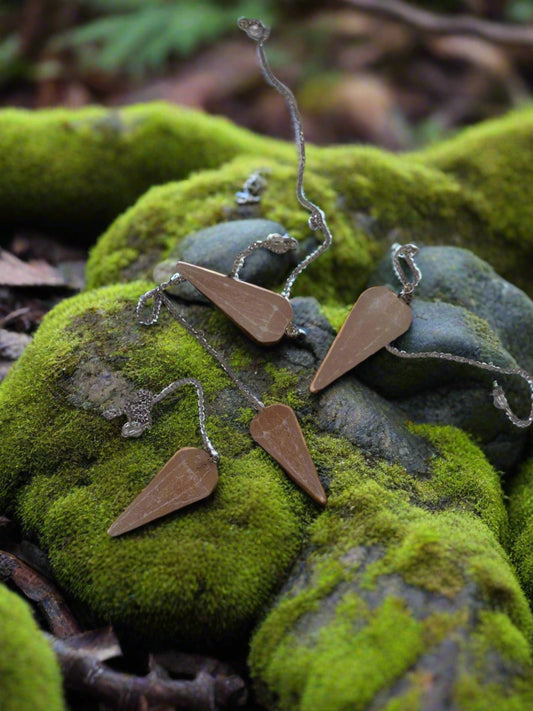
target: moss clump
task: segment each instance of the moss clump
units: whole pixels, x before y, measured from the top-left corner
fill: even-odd
[[[521,583],[529,599],[533,601],[533,459],[529,458],[523,465],[517,476],[513,479],[509,492],[509,514],[512,544],[511,551]]]
[[[292,236],[300,240],[311,235],[307,223],[309,214],[298,205],[294,193],[296,173],[293,159],[289,164],[278,160],[241,157],[217,170],[204,171],[180,183],[173,183],[152,189],[133,207],[117,219],[92,250],[87,268],[88,288],[138,278],[151,278],[153,267],[167,256],[176,245],[190,233],[233,217],[235,205],[235,193],[252,172],[261,169],[268,175],[268,184],[260,203],[261,216],[282,224]],[[306,270],[298,281],[297,295],[311,295],[322,301],[333,301],[338,298],[351,302],[362,287],[371,264],[379,251],[364,232],[353,230],[351,216],[347,213],[336,209],[338,196],[329,182],[315,172],[309,171],[306,175],[306,189],[310,197],[318,202],[328,215],[329,224],[335,235],[335,244],[321,259]]]
[[[533,189],[527,177],[533,150],[533,109],[529,107],[498,119],[486,121],[459,133],[452,138],[413,154],[397,156],[372,147],[323,148],[316,158],[319,171],[331,177],[333,187],[342,198],[345,209],[372,217],[369,226],[378,241],[392,229],[399,230],[401,242],[415,241],[421,244],[452,244],[466,247],[496,267],[497,272],[532,295],[532,288],[529,267],[533,249],[530,226],[533,216]]]
[[[413,239],[423,243],[462,244],[497,266],[499,272],[525,289],[530,288],[527,267],[532,251],[529,225],[533,217],[533,191],[527,178],[532,152],[533,111],[529,108],[474,127],[441,144],[415,154],[398,156],[370,147],[309,148],[308,169],[328,180],[316,194],[310,182],[310,196],[325,208],[338,242],[330,264],[338,269],[342,293],[351,270],[352,246],[332,217],[336,209],[340,220],[349,223],[357,241],[369,244],[359,256],[363,268],[382,251],[391,230],[401,230],[403,240]],[[0,112],[0,152],[2,156],[0,212],[4,229],[13,225],[95,234],[129,206],[150,187],[189,176],[192,171],[218,168],[238,155],[255,156],[251,169],[270,166],[273,160],[296,166],[294,151],[288,144],[254,135],[223,120],[161,103],[114,110],[93,107],[75,111],[60,109],[32,112],[8,108]],[[110,267],[103,267],[97,283],[111,283],[139,257],[136,244],[128,254],[128,232],[135,243],[138,233],[147,235],[146,202],[137,218],[133,214],[120,223],[124,231],[120,254],[113,254],[114,239],[104,251]],[[220,205],[233,203],[233,195],[250,173],[234,171],[230,184],[213,176],[212,190],[204,195],[206,214],[193,222],[193,230],[213,223],[220,218]],[[292,215],[287,226],[298,236],[308,217],[294,198],[294,182],[280,186],[282,212]],[[187,218],[187,198],[194,197],[202,182],[166,194],[169,202],[159,220],[162,229],[173,208]],[[278,211],[267,198],[272,186],[266,190],[263,215],[276,220]],[[301,294],[310,293],[313,277],[301,280]],[[185,234],[174,224],[169,223],[169,236]],[[149,260],[152,252],[151,244],[145,242]],[[158,253],[162,244],[156,240],[153,250]]]
[[[16,109],[5,109],[0,112],[0,143],[1,167],[0,212],[3,228],[19,225],[65,232],[70,235],[96,234],[151,186],[182,178],[192,171],[218,166],[240,153],[285,152],[282,143],[258,137],[219,118],[161,103],[112,110],[94,107],[77,110],[57,109],[32,112]]]
[[[324,303],[349,303],[358,293],[377,257],[391,241],[392,230],[400,230],[402,241],[464,245],[497,266],[498,272],[532,293],[527,264],[533,250],[528,227],[533,215],[531,188],[525,178],[532,154],[533,111],[525,110],[466,131],[440,147],[410,155],[397,156],[372,147],[310,148],[306,181],[308,195],[325,210],[334,236],[333,247],[298,280],[297,295],[314,295]],[[257,215],[279,221],[298,239],[309,235],[306,213],[294,197],[296,158],[287,145],[278,143],[274,161],[271,153],[259,149],[216,170],[193,176],[185,181],[152,190],[111,226],[95,249],[88,270],[90,286],[107,284],[138,276],[150,276],[151,270],[187,233],[235,217],[234,195],[251,172],[263,168],[268,174],[268,184]]]
[[[167,319],[152,329],[137,325],[134,312],[137,298],[148,286],[140,282],[90,292],[61,303],[47,316],[34,340],[0,388],[0,420],[3,433],[0,444],[0,507],[16,516],[47,551],[59,583],[80,602],[93,622],[111,622],[150,642],[166,641],[205,649],[243,639],[270,595],[283,579],[301,545],[302,534],[313,508],[268,455],[254,445],[245,425],[237,422],[238,411],[247,404],[238,393],[225,405],[225,398],[235,392],[231,382],[212,358],[174,321]],[[122,421],[107,422],[101,415],[121,387],[150,388],[156,393],[173,380],[188,376],[196,376],[204,385],[208,414],[217,401],[216,416],[207,418],[208,432],[220,453],[219,485],[209,500],[119,538],[111,540],[106,529],[180,446],[201,446],[194,389],[184,389],[155,407],[153,428],[137,440],[124,440],[120,435]]]
[[[319,435],[314,444],[315,461],[322,454],[333,470],[328,508],[313,522],[305,559],[258,629],[252,641],[250,663],[260,695],[267,704],[292,711],[318,708],[364,710],[379,702],[380,707],[394,709],[423,709],[431,698],[455,699],[459,709],[471,709],[465,699],[497,708],[527,711],[533,695],[533,671],[529,641],[533,628],[531,614],[500,541],[506,538],[506,516],[498,478],[479,450],[458,429],[422,427],[416,430],[429,437],[439,452],[427,477],[410,476],[400,467],[369,461],[347,444]],[[432,691],[434,670],[446,670],[442,689]]]
[[[5,711],[64,711],[61,676],[58,664],[52,651],[36,624],[29,608],[18,596],[0,584],[0,710]]]

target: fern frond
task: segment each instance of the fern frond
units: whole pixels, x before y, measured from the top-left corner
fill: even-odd
[[[208,0],[198,0],[194,3],[151,0],[139,6],[138,0],[87,0],[92,6],[109,7],[120,6],[122,13],[99,18],[86,25],[65,32],[53,41],[54,49],[68,48],[78,53],[83,61],[106,71],[139,74],[149,69],[153,70],[161,67],[171,54],[187,56],[201,45],[214,40],[235,28],[236,19],[242,15],[263,16],[268,23],[270,14],[268,0],[242,0],[234,4],[219,6]],[[130,11],[124,11],[126,5]]]

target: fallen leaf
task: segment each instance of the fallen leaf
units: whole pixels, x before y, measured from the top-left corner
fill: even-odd
[[[9,252],[0,248],[0,285],[9,286],[65,286],[65,282],[60,273],[46,262],[41,260],[30,262],[24,262]]]
[[[6,360],[14,361],[20,356],[27,345],[32,341],[32,337],[24,333],[15,332],[0,328],[0,357]]]

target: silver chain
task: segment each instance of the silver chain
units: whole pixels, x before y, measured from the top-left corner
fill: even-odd
[[[122,435],[127,438],[138,437],[147,429],[152,429],[152,412],[153,406],[161,401],[167,396],[183,385],[190,384],[194,386],[197,393],[200,430],[204,448],[216,463],[219,459],[219,455],[208,437],[205,424],[206,415],[204,395],[202,385],[197,379],[190,377],[172,382],[157,394],[145,389],[137,390],[119,407],[108,409],[103,412],[103,416],[107,419],[112,419],[121,415],[126,414],[127,420],[122,429]]]
[[[304,270],[329,247],[332,241],[332,235],[327,224],[324,212],[305,195],[303,183],[306,159],[305,148],[305,141],[301,117],[295,97],[291,90],[274,75],[271,69],[263,46],[271,31],[260,20],[241,17],[238,21],[238,26],[253,40],[257,43],[257,52],[261,68],[267,82],[283,96],[290,112],[298,155],[298,171],[296,189],[296,195],[300,204],[311,213],[308,222],[311,231],[321,230],[325,240],[318,247],[296,266],[287,279],[280,295],[289,298],[293,285],[300,273]]]
[[[170,313],[202,346],[208,353],[214,357],[239,390],[248,400],[254,409],[261,411],[265,406],[239,378],[221,354],[208,342],[203,333],[192,326],[178,310],[170,298],[165,294],[164,289],[169,282],[176,283],[185,279],[176,273],[169,281],[143,294],[139,299],[136,311],[139,322],[144,325],[152,325],[156,323],[159,317],[161,306],[163,302]],[[142,313],[150,298],[154,299],[151,313],[148,318],[144,318]]]
[[[481,369],[505,375],[516,375],[525,379],[528,384],[532,401],[530,413],[528,419],[521,419],[514,414],[509,405],[508,401],[502,388],[495,379],[493,383],[493,402],[496,407],[504,411],[510,421],[516,426],[522,428],[529,427],[533,422],[533,377],[528,374],[525,370],[518,368],[507,368],[490,363],[483,362],[457,355],[432,351],[426,352],[410,353],[389,344],[385,347],[389,352],[397,356],[408,359],[425,359],[429,358],[438,359],[475,366]]]
[[[239,271],[243,268],[246,258],[256,250],[260,248],[263,248],[276,254],[283,254],[298,247],[297,240],[286,234],[282,235],[275,233],[271,233],[264,239],[255,241],[244,250],[237,254],[231,271],[228,276],[235,279],[239,279]]]
[[[267,182],[260,171],[254,171],[247,179],[244,184],[242,190],[236,193],[235,197],[237,205],[242,206],[246,206],[253,205],[260,202],[262,194],[266,187]]]
[[[508,368],[449,353],[444,353],[435,351],[411,353],[389,344],[384,347],[392,354],[405,359],[438,359],[477,367],[481,369],[505,375],[516,375],[522,377],[528,384],[530,393],[531,407],[529,416],[525,419],[521,419],[513,413],[503,389],[497,381],[493,381],[493,400],[495,407],[504,411],[509,420],[516,426],[520,428],[529,427],[533,422],[533,377],[526,371],[520,368]],[[400,245],[395,243],[392,247],[392,258],[394,271],[397,277],[402,284],[402,289],[399,295],[408,305],[411,301],[415,289],[422,277],[421,272],[413,259],[419,251],[415,244]],[[407,278],[400,264],[400,257],[406,261],[412,273],[412,282]]]
[[[206,414],[204,392],[200,381],[192,377],[187,377],[171,383],[167,386],[158,394],[154,398],[154,404],[160,401],[180,387],[187,384],[194,386],[196,390],[198,403],[199,423],[202,440],[204,445],[204,449],[208,452],[212,461],[219,462],[219,455],[217,451],[210,440],[206,430]]]
[[[393,267],[395,274],[403,286],[399,296],[409,305],[413,297],[414,291],[422,279],[422,275],[420,270],[413,259],[419,251],[417,246],[411,243],[404,245],[400,245],[396,243],[391,246]],[[406,261],[413,276],[412,281],[409,281],[400,263],[400,257]]]

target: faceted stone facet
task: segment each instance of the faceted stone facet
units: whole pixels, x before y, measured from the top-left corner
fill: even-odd
[[[109,535],[118,536],[209,496],[216,487],[218,479],[217,465],[205,450],[199,448],[187,447],[177,451],[153,479],[115,521],[108,530]]]
[[[373,354],[396,339],[408,330],[412,321],[412,310],[406,303],[387,287],[377,286],[365,290],[356,302],[320,366],[310,386],[310,392],[318,392]]]
[[[250,432],[254,440],[277,461],[292,479],[318,503],[325,504],[327,499],[323,488],[310,455],[298,421],[294,412],[289,406],[282,404],[273,404],[263,409],[255,416],[250,425]]]
[[[238,280],[211,270],[184,262],[177,262],[176,271],[184,277],[197,289],[208,298],[253,340],[260,344],[269,345],[277,342],[283,337],[286,327],[292,322],[294,315],[290,302],[279,294],[249,283]]]

